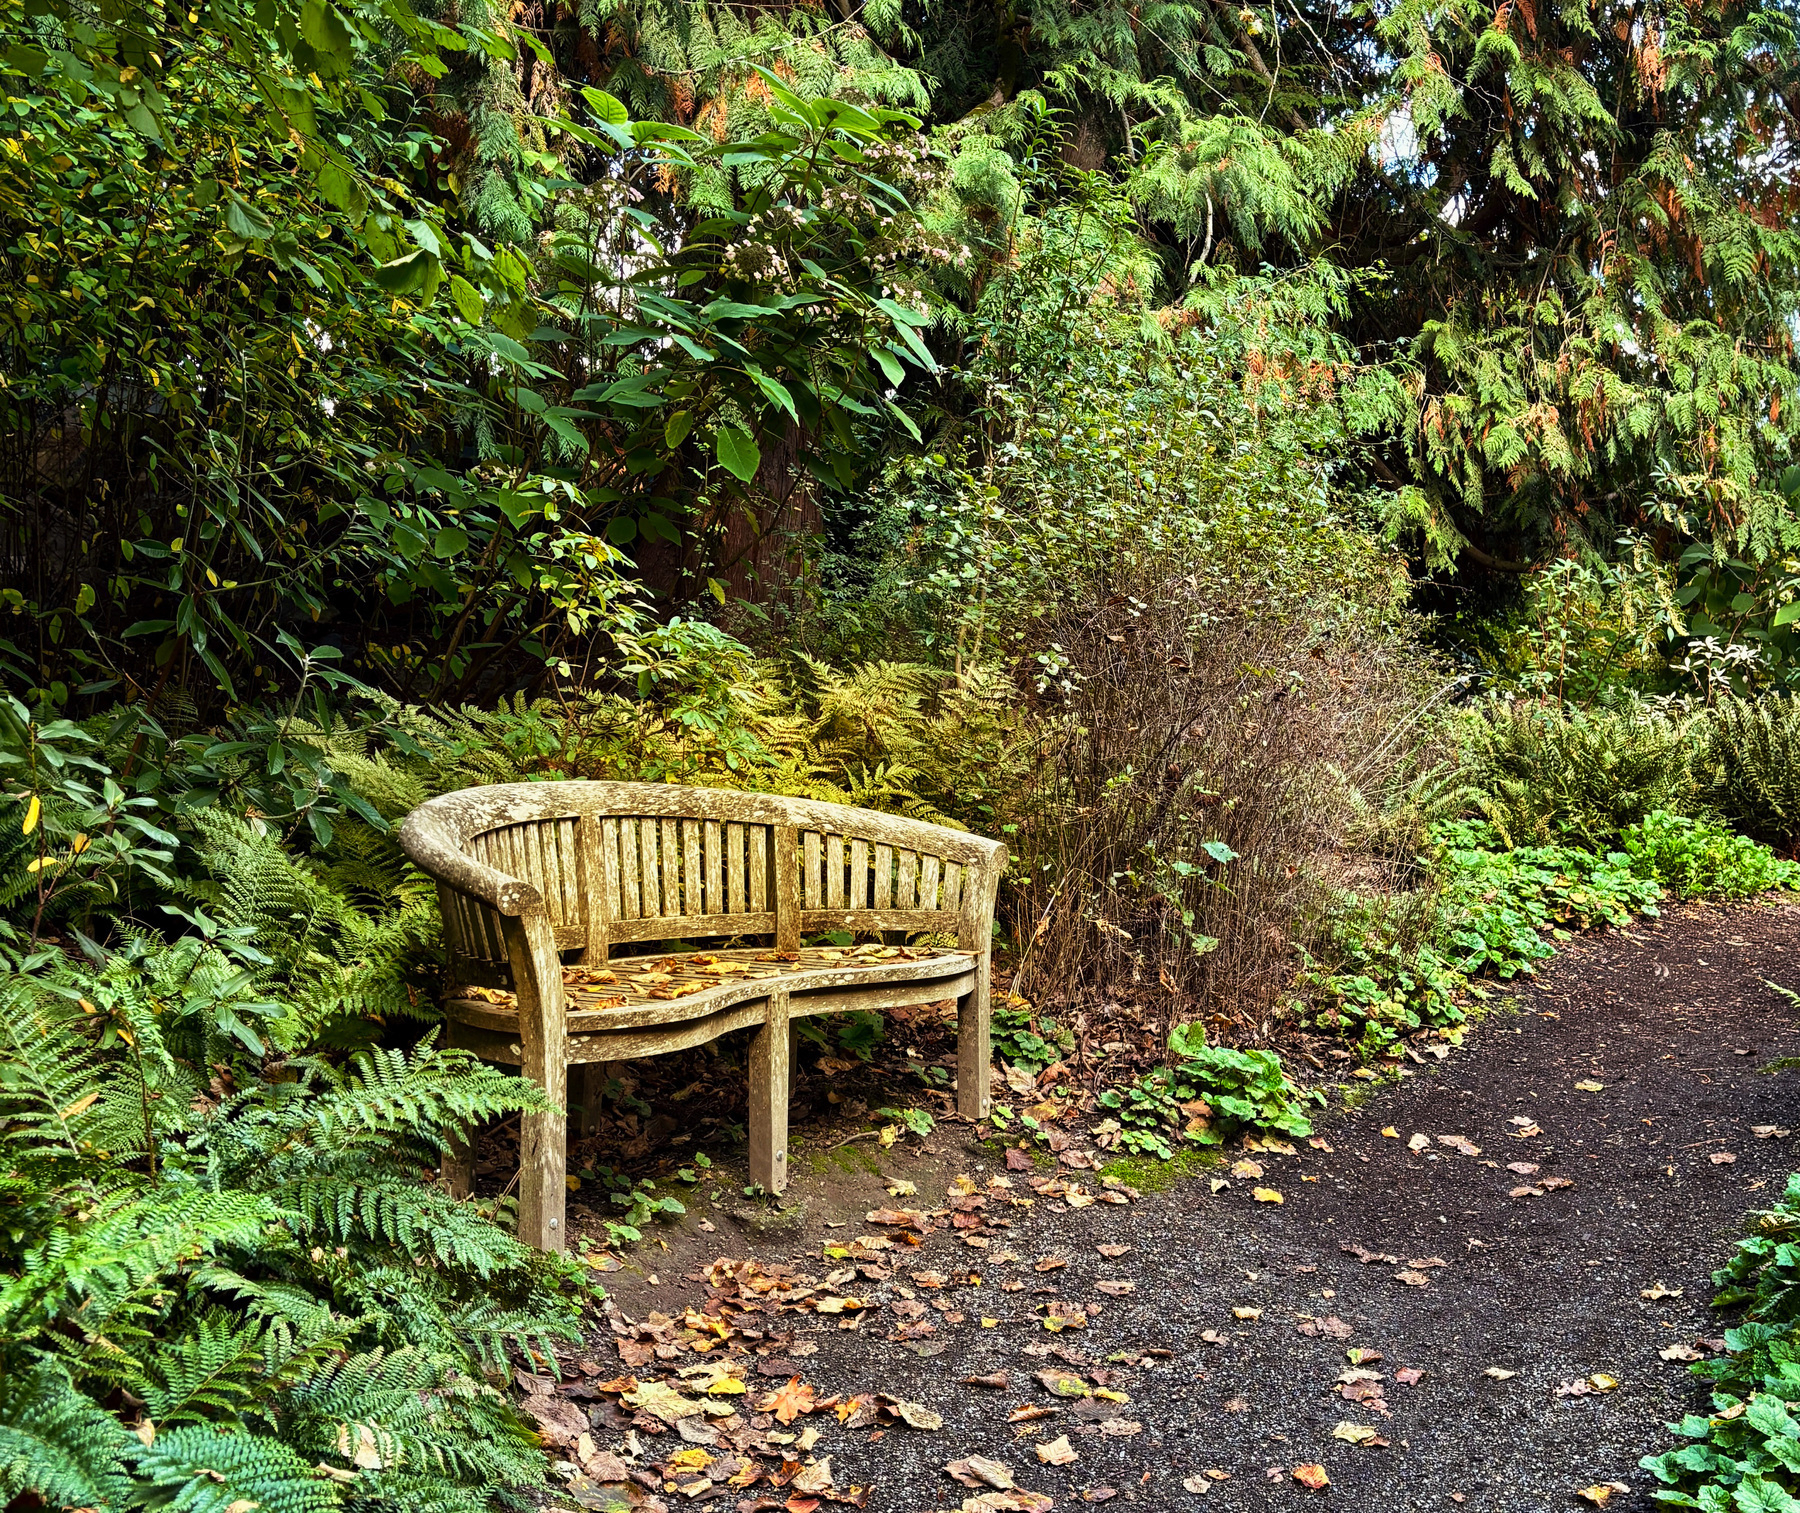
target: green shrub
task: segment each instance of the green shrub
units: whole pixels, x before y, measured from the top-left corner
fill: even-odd
[[[1297,1136],[1310,1135],[1311,1127],[1274,1051],[1244,1050],[1209,1045],[1200,1023],[1177,1026],[1168,1043],[1175,1063],[1100,1094],[1098,1105],[1112,1113],[1122,1127],[1117,1143],[1136,1154],[1172,1155],[1171,1137],[1206,1146],[1217,1145],[1244,1131],[1275,1132]]]
[[[1726,699],[1699,721],[1699,744],[1692,764],[1700,799],[1735,828],[1756,838],[1784,845],[1800,837],[1800,697],[1771,694],[1755,700]]]
[[[1740,1242],[1728,1265],[1715,1272],[1715,1308],[1745,1307],[1741,1323],[1725,1332],[1727,1353],[1691,1367],[1692,1373],[1712,1386],[1712,1415],[1690,1414],[1669,1429],[1687,1443],[1673,1450],[1640,1460],[1662,1485],[1654,1496],[1664,1506],[1702,1509],[1709,1513],[1744,1513],[1748,1510],[1791,1510],[1800,1505],[1800,1428],[1788,1406],[1800,1397],[1800,1175],[1794,1175],[1778,1203],[1751,1217],[1752,1234]]]
[[[1657,880],[1634,872],[1629,856],[1560,845],[1506,849],[1492,825],[1480,820],[1463,820],[1434,826],[1431,911],[1423,931],[1392,913],[1355,900],[1341,902],[1332,965],[1309,964],[1300,981],[1314,999],[1299,1008],[1298,1022],[1353,1040],[1365,1059],[1389,1049],[1400,1037],[1423,1028],[1450,1028],[1464,1021],[1463,997],[1470,978],[1483,974],[1509,980],[1555,952],[1551,940],[1600,922],[1622,927],[1636,914],[1655,914],[1663,891]]]
[[[1636,875],[1659,883],[1680,898],[1702,897],[1726,900],[1746,898],[1772,889],[1800,886],[1800,864],[1778,859],[1766,845],[1727,830],[1714,821],[1656,811],[1625,831],[1622,844]]]
[[[1688,809],[1691,786],[1683,727],[1661,715],[1633,708],[1566,712],[1544,707],[1509,705],[1472,717],[1466,729],[1471,779],[1478,791],[1477,806],[1508,846],[1542,845],[1570,838],[1595,848],[1611,844],[1624,829],[1654,811]]]

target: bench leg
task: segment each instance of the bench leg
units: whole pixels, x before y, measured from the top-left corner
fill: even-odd
[[[581,1063],[568,1067],[570,1132],[572,1137],[578,1139],[595,1133],[598,1128],[602,1090],[606,1081],[603,1063]]]
[[[751,1181],[776,1195],[787,1186],[787,1153],[791,1044],[788,993],[779,990],[771,994],[767,1019],[752,1041],[749,1064],[749,1165]]]
[[[518,1239],[540,1250],[555,1251],[566,1248],[567,1076],[566,1022],[559,956],[546,918],[538,913],[503,921],[511,961],[519,1014],[521,1073],[542,1088],[551,1106],[548,1112],[524,1114],[521,1121]]]
[[[465,1199],[472,1193],[474,1170],[473,1129],[464,1135],[447,1142],[440,1168],[440,1179],[451,1197],[458,1201]]]
[[[958,1049],[957,1106],[959,1115],[971,1120],[985,1119],[992,1111],[991,1085],[990,982],[990,962],[985,952],[978,961],[975,987],[958,1000]]]

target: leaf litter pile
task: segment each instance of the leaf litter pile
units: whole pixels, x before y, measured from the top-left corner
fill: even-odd
[[[828,1430],[865,1431],[872,1443],[891,1433],[933,1433],[945,1427],[942,1414],[923,1403],[876,1390],[826,1394],[806,1380],[806,1363],[821,1347],[805,1334],[876,1332],[923,1359],[943,1354],[957,1325],[990,1330],[1001,1320],[971,1313],[955,1300],[985,1282],[976,1266],[1014,1267],[1022,1258],[998,1246],[1016,1213],[1046,1202],[1066,1212],[1128,1205],[1140,1194],[1114,1178],[1086,1185],[1059,1175],[1034,1174],[1019,1185],[1008,1175],[952,1180],[942,1209],[883,1207],[867,1212],[871,1233],[824,1245],[818,1275],[795,1264],[719,1257],[687,1279],[706,1286],[705,1300],[672,1315],[653,1311],[639,1321],[606,1304],[617,1368],[594,1353],[557,1358],[558,1371],[518,1370],[523,1409],[559,1462],[563,1495],[582,1508],[645,1510],[727,1499],[737,1513],[813,1513],[825,1504],[866,1507],[873,1487],[839,1478],[820,1443]],[[1143,1430],[1122,1412],[1131,1400],[1115,1386],[1118,1372],[1092,1366],[1081,1353],[1048,1341],[1026,1352],[1067,1363],[1020,1380],[1018,1388],[1073,1400],[1084,1429],[1126,1438]],[[977,1456],[945,1464],[944,1473],[967,1489],[967,1513],[1045,1513],[1054,1499],[1020,1485],[1006,1464]],[[1049,1336],[1084,1329],[1105,1305],[1050,1297],[1033,1305],[1036,1322]],[[1065,1434],[1037,1447],[1037,1463],[1062,1467],[1080,1458]],[[961,1245],[945,1271],[927,1267],[923,1253],[934,1241]],[[1016,1386],[1009,1372],[967,1378],[959,1385],[1007,1392]],[[1023,1401],[1008,1417],[1020,1425],[1058,1413],[1055,1407]],[[1067,1263],[1046,1256],[1032,1270],[1052,1273]],[[1109,1296],[1129,1295],[1132,1283],[1112,1282]],[[1023,1281],[1000,1281],[1000,1292],[1024,1291]],[[1116,1257],[1131,1247],[1102,1246]]]
[[[1767,991],[1700,992],[1677,972],[1625,971],[1635,957],[1714,961],[1749,928],[1731,916],[1684,923],[1682,937],[1570,953],[1454,1059],[1392,1087],[1302,1150],[1273,1141],[1230,1153],[1231,1166],[1152,1203],[1077,1161],[1044,1176],[1014,1160],[953,1180],[936,1208],[901,1181],[865,1217],[866,1233],[823,1234],[805,1258],[716,1259],[688,1274],[687,1301],[634,1319],[610,1307],[611,1341],[520,1378],[561,1472],[554,1503],[589,1508],[886,1509],[1045,1513],[1116,1499],[1155,1509],[1305,1506],[1477,1507],[1512,1513],[1585,1505],[1638,1508],[1649,1489],[1636,1457],[1666,1448],[1663,1425],[1701,1402],[1686,1370],[1725,1348],[1707,1305],[1719,1241],[1789,1167],[1792,1088],[1758,1067],[1800,1049],[1800,1032],[1770,1012]],[[1786,921],[1747,975],[1761,977],[1797,919]]]

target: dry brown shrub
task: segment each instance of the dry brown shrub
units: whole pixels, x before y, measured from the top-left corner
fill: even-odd
[[[1272,618],[1252,607],[1211,605],[1193,580],[1141,578],[1098,605],[1067,612],[1047,632],[1079,674],[1066,707],[1049,718],[1056,733],[1031,791],[1021,795],[1014,845],[1018,883],[1009,897],[1020,952],[1015,990],[1037,1003],[1067,1005],[1109,997],[1136,1000],[1144,1028],[1162,1040],[1175,1023],[1201,1016],[1224,1038],[1240,1044],[1267,1041],[1306,949],[1323,935],[1334,888],[1387,886],[1389,863],[1354,844],[1359,818],[1406,743],[1393,739],[1419,702],[1425,665],[1410,637],[1345,625],[1340,601],[1332,624]],[[1207,852],[1215,841],[1236,857],[1222,863]]]

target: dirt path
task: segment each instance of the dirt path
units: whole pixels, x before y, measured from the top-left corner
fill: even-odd
[[[1323,1130],[1331,1150],[1257,1157],[1266,1175],[1212,1192],[1202,1178],[1126,1207],[1037,1205],[1004,1240],[1020,1260],[1000,1265],[942,1235],[860,1296],[880,1305],[855,1332],[811,1314],[796,1320],[797,1338],[818,1348],[793,1364],[820,1393],[882,1391],[943,1414],[942,1431],[848,1429],[820,1412],[814,1456],[830,1455],[837,1484],[874,1484],[869,1508],[910,1513],[976,1496],[943,1473],[945,1462],[973,1454],[1001,1461],[1060,1509],[1115,1498],[1148,1507],[1230,1510],[1299,1507],[1314,1499],[1290,1474],[1297,1465],[1323,1464],[1335,1498],[1368,1509],[1542,1510],[1580,1507],[1573,1490],[1597,1481],[1627,1484],[1610,1509],[1653,1508],[1638,1456],[1665,1447],[1662,1425],[1698,1400],[1683,1365],[1659,1353],[1716,1337],[1708,1273],[1725,1257],[1746,1209],[1777,1192],[1799,1160],[1793,1139],[1755,1138],[1752,1126],[1800,1126],[1792,1075],[1763,1072],[1771,1058],[1800,1054],[1800,1022],[1761,979],[1800,983],[1800,908],[1681,911],[1660,925],[1575,942],[1445,1063],[1378,1092],[1364,1108]],[[650,1289],[620,1277],[627,1314],[704,1302],[708,1289],[692,1276]],[[955,1322],[935,1307],[929,1357],[896,1340],[895,1303],[946,1302]],[[1131,1401],[1053,1398],[1035,1373],[1063,1366]],[[818,1246],[758,1247],[722,1224],[712,1254],[805,1257],[804,1270],[821,1272]],[[1037,1318],[1047,1286],[1059,1302],[1100,1305],[1088,1328],[1051,1335]],[[906,1284],[912,1268],[954,1275],[976,1265],[982,1285],[923,1290]],[[1080,1458],[1067,1466],[1040,1465],[1033,1446],[1065,1433]],[[1616,1390],[1558,1398],[1556,1389],[1598,1372],[1618,1380]],[[1341,1423],[1371,1427],[1387,1445],[1353,1445],[1332,1435]],[[1338,1383],[1358,1348],[1378,1382]],[[1201,1499],[1182,1484],[1209,1469],[1227,1473]],[[1009,1424],[1025,1403],[1056,1406],[1055,1416]],[[961,1385],[960,1379],[1004,1371],[1007,1388]],[[1256,1184],[1280,1191],[1280,1207],[1251,1200]],[[997,1168],[974,1156],[969,1174],[984,1184]],[[1115,1279],[1136,1285],[1127,1296],[1095,1287]],[[1033,1263],[1055,1255],[1068,1265],[1040,1273]],[[1131,1246],[1110,1260],[1097,1245]]]

